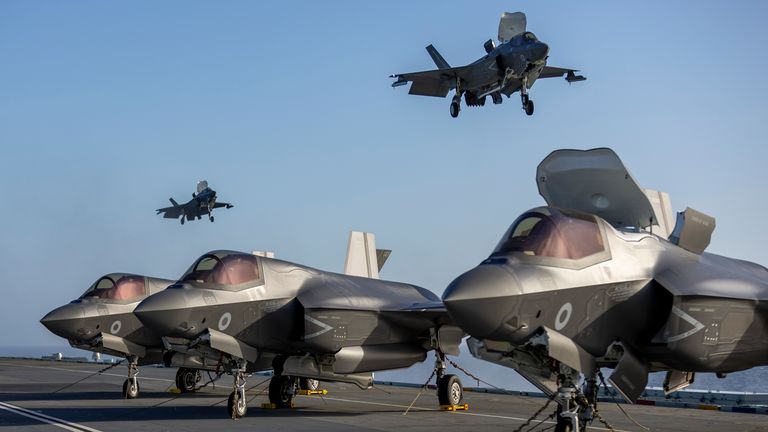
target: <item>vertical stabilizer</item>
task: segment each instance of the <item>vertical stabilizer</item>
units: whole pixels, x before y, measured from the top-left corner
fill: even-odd
[[[431,43],[426,49],[433,61],[439,69],[449,69],[450,65],[447,62],[436,49]]]
[[[344,268],[344,273],[348,275],[365,277],[379,279],[379,268],[374,234],[370,233],[351,231],[349,237],[347,253]]]
[[[652,227],[653,233],[658,235],[664,238],[668,238],[674,228],[675,220],[675,215],[672,210],[671,201],[669,195],[665,192],[648,189],[643,189],[651,204],[656,220]]]

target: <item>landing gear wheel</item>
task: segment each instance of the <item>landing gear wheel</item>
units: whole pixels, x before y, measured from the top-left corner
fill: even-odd
[[[278,408],[292,408],[292,400],[295,393],[294,389],[296,384],[295,378],[289,376],[279,375],[280,376],[275,376],[270,380],[269,389],[269,400]]]
[[[179,368],[176,375],[176,385],[181,393],[190,393],[195,391],[197,383],[203,378],[199,370],[187,368]]]
[[[126,399],[133,399],[139,397],[139,386],[138,381],[129,378],[124,381],[123,386],[123,397]]]
[[[450,113],[451,117],[456,118],[458,117],[460,110],[460,104],[455,101],[451,103],[450,108]]]
[[[534,112],[534,104],[532,100],[528,100],[525,104],[524,107],[525,111],[528,116],[531,116]]]
[[[227,405],[227,409],[229,414],[232,419],[238,419],[245,416],[247,409],[247,405],[245,399],[241,397],[239,391],[235,390],[229,395]]]
[[[303,390],[318,390],[318,389],[320,385],[318,380],[309,378],[300,378],[299,381],[299,388]]]
[[[180,221],[181,225],[184,225],[185,221],[185,219],[183,216]]]
[[[214,222],[214,216],[211,215],[209,218],[210,220],[210,222]]]
[[[557,423],[554,430],[556,432],[572,432],[572,425],[569,419],[558,419]]]
[[[442,376],[437,382],[438,392],[438,398],[440,405],[460,405],[463,399],[463,388],[458,376],[451,374]]]

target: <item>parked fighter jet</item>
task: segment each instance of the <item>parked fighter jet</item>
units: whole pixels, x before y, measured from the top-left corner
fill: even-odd
[[[695,372],[714,372],[723,377],[728,373],[768,364],[768,270],[761,265],[704,252],[715,227],[715,219],[689,208],[678,214],[674,230],[668,194],[641,189],[613,151],[605,148],[583,151],[558,149],[539,164],[535,181],[548,206],[529,210],[516,219],[486,261],[452,281],[442,297],[452,319],[473,337],[467,342],[474,356],[513,368],[543,391],[559,400],[556,431],[578,431],[588,425],[594,416],[600,367],[614,368],[609,382],[629,401],[635,402],[644,390],[649,371],[667,371],[664,387],[667,394],[693,383]],[[586,375],[583,388],[578,387],[579,373]]]
[[[353,383],[364,389],[372,386],[372,371],[403,368],[425,360],[428,351],[437,350],[438,395],[441,404],[454,405],[461,401],[462,388],[457,376],[444,374],[444,354],[457,355],[463,332],[449,323],[447,314],[436,296],[428,290],[407,284],[377,280],[379,264],[372,234],[352,233],[345,267],[346,275],[327,272],[280,260],[234,251],[214,251],[201,256],[175,285],[144,300],[134,311],[139,319],[156,333],[164,335],[167,348],[179,354],[218,363],[221,368],[234,376],[234,388],[228,399],[228,413],[234,419],[246,414],[245,373],[260,370],[275,370],[269,386],[269,400],[278,407],[291,406],[299,378]]]
[[[163,213],[164,218],[180,218],[180,223],[183,225],[186,220],[190,221],[196,218],[200,220],[202,216],[207,214],[210,221],[214,223],[214,216],[211,214],[213,209],[223,207],[228,209],[233,207],[231,203],[217,202],[217,195],[215,191],[209,187],[207,181],[203,180],[198,182],[197,187],[197,193],[192,193],[192,199],[183,205],[179,204],[172,198],[169,199],[174,206],[158,209],[157,214]]]
[[[451,89],[456,89],[450,107],[450,115],[455,118],[459,115],[462,94],[467,106],[483,106],[488,95],[495,104],[502,104],[502,94],[510,97],[515,91],[520,91],[523,109],[529,117],[534,111],[534,105],[528,94],[529,90],[538,78],[564,77],[568,83],[586,80],[584,76],[576,75],[577,70],[546,66],[549,50],[548,45],[538,40],[533,33],[526,31],[526,16],[523,12],[505,13],[501,17],[498,34],[500,45],[496,46],[492,40],[485,41],[484,47],[487,55],[468,65],[459,67],[451,67],[432,45],[425,47],[438,69],[420,72],[390,75],[397,79],[391,86],[396,87],[412,82],[409,94],[439,97],[445,97]]]
[[[43,317],[40,322],[53,333],[68,340],[71,346],[81,349],[126,358],[128,362],[128,377],[123,385],[123,397],[130,399],[139,396],[139,384],[137,378],[139,365],[160,363],[162,359],[163,345],[160,336],[143,326],[133,314],[134,308],[149,295],[161,291],[174,281],[126,273],[111,273],[101,277],[87,289],[85,293],[70,303],[55,309]],[[176,376],[177,387],[183,392],[194,391],[197,383],[201,380],[200,366],[188,365],[193,367],[180,367]]]

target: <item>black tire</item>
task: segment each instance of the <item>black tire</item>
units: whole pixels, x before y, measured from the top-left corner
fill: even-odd
[[[555,427],[554,431],[557,432],[572,432],[572,425],[570,421],[570,420],[559,418]]]
[[[227,405],[227,411],[231,419],[238,419],[245,416],[247,409],[247,405],[245,400],[240,398],[240,393],[236,390],[229,395]]]
[[[318,380],[309,378],[300,378],[299,381],[299,388],[303,390],[318,390],[318,389],[320,385]]]
[[[460,405],[463,400],[463,387],[457,375],[449,374],[441,377],[438,381],[438,399],[440,405]]]
[[[533,115],[534,111],[534,104],[532,100],[528,100],[525,106],[525,111],[528,116],[529,116]]]
[[[450,113],[451,117],[456,118],[458,117],[460,111],[460,107],[459,103],[455,101],[451,103],[450,108]]]
[[[185,221],[184,217],[182,215],[181,222],[180,220],[181,225],[184,225]]]
[[[126,379],[123,384],[123,397],[126,399],[133,399],[138,397],[140,392],[138,380],[135,381],[131,379]]]
[[[269,389],[269,400],[278,408],[288,408],[292,407],[292,400],[294,396],[294,387],[297,383],[293,377],[283,375],[273,376],[274,377],[270,380]]]
[[[201,379],[201,375],[199,370],[187,368],[179,368],[176,375],[176,385],[181,393],[190,393],[195,391],[197,384]]]
[[[214,222],[214,216],[210,216],[210,222]]]
[[[484,106],[486,101],[486,96],[481,97],[483,98],[478,99],[478,102],[479,106]]]

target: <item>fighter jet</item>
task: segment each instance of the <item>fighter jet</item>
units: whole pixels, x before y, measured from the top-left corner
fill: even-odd
[[[641,189],[614,152],[606,148],[587,150],[557,150],[544,159],[536,171],[539,192],[548,205],[524,212],[511,225],[489,257],[473,269],[456,278],[445,290],[443,300],[453,321],[472,336],[467,342],[474,356],[513,368],[537,387],[558,401],[557,431],[582,431],[595,417],[597,387],[604,382],[599,368],[614,368],[609,381],[628,401],[635,402],[646,387],[648,372],[667,371],[663,389],[669,394],[692,383],[697,372],[710,372],[722,377],[729,373],[768,364],[768,269],[758,264],[705,252],[715,227],[715,219],[690,208],[677,214],[675,226],[667,193]],[[584,375],[583,387],[578,387],[580,374]]]
[[[123,385],[123,397],[129,399],[136,398],[139,394],[139,384],[137,377],[139,365],[153,364],[162,362],[163,348],[162,338],[140,323],[133,313],[134,308],[145,298],[164,289],[175,281],[133,274],[119,273],[111,273],[101,277],[95,282],[77,299],[50,312],[39,321],[53,333],[68,340],[72,347],[128,359],[128,377]],[[205,369],[204,365],[187,364],[179,368],[176,377],[177,387],[183,392],[192,392],[202,377],[199,369]]]
[[[534,113],[534,105],[529,96],[529,90],[538,78],[564,77],[570,83],[586,80],[585,76],[575,75],[579,70],[547,66],[549,50],[548,45],[538,40],[533,33],[526,31],[526,16],[523,12],[505,13],[501,16],[498,33],[499,46],[489,39],[484,45],[486,55],[472,63],[462,67],[451,67],[432,45],[425,47],[438,69],[428,71],[390,75],[397,80],[391,86],[396,87],[412,82],[409,94],[438,97],[445,97],[451,89],[455,91],[450,107],[450,115],[455,118],[459,116],[462,94],[467,106],[484,106],[487,96],[490,96],[495,105],[503,102],[502,95],[509,97],[518,90],[521,96],[522,106],[528,116]]]
[[[183,226],[185,220],[190,221],[196,219],[200,220],[202,216],[207,214],[210,221],[214,223],[214,217],[211,211],[216,208],[232,208],[233,204],[222,202],[217,202],[217,193],[209,187],[207,181],[203,180],[198,182],[197,187],[197,193],[192,193],[192,199],[183,205],[179,204],[172,198],[169,199],[173,206],[159,209],[156,210],[158,215],[162,213],[164,218],[171,218],[175,219],[180,217],[180,222]]]
[[[269,386],[269,400],[277,407],[290,407],[300,378],[353,383],[364,389],[372,386],[372,371],[403,368],[425,360],[428,351],[436,350],[439,401],[444,405],[455,405],[461,403],[462,387],[457,376],[445,373],[445,354],[457,355],[463,332],[450,324],[447,314],[438,297],[428,290],[408,284],[378,280],[378,271],[387,253],[376,251],[372,234],[351,233],[344,274],[332,273],[285,261],[236,251],[212,251],[201,256],[177,282],[164,291],[148,297],[135,309],[135,315],[154,332],[165,336],[166,348],[181,355],[210,359],[234,376],[234,388],[229,397],[227,411],[233,419],[246,414],[245,377],[246,372],[271,369],[275,372]]]

